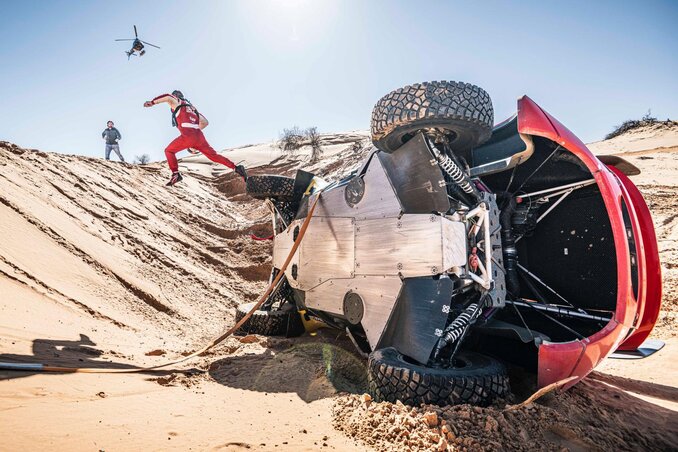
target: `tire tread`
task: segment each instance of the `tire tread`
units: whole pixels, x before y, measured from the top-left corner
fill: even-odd
[[[253,175],[248,177],[246,184],[246,190],[249,195],[257,199],[264,199],[273,198],[282,201],[287,201],[292,199],[294,194],[294,187],[295,179],[289,177],[273,175]]]
[[[434,81],[413,84],[395,90],[381,98],[376,104],[372,112],[371,123],[372,142],[380,149],[386,152],[394,152],[393,144],[387,138],[390,134],[397,133],[399,129],[419,124],[424,128],[449,122],[460,121],[466,122],[477,136],[477,145],[489,138],[493,126],[494,114],[492,103],[489,94],[480,87],[468,83],[449,81]]]
[[[388,401],[394,403],[397,399],[407,404],[417,406],[423,403],[443,406],[461,404],[487,405],[497,398],[506,397],[510,391],[509,380],[504,366],[499,362],[488,357],[484,357],[490,364],[466,372],[462,377],[452,370],[445,373],[434,371],[428,372],[426,367],[409,364],[393,347],[374,351],[370,356],[368,363],[368,386],[371,396],[378,401]]]
[[[255,334],[266,336],[276,336],[295,337],[301,335],[305,330],[300,314],[294,309],[287,310],[277,310],[265,311],[259,310],[254,312],[252,316],[237,330],[236,334],[242,335]],[[235,317],[236,324],[247,314],[255,303],[246,303],[240,305],[236,308]]]

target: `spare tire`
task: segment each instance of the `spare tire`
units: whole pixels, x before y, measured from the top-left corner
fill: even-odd
[[[275,310],[257,310],[253,314],[235,333],[240,335],[255,334],[269,336],[275,336],[294,337],[299,336],[304,333],[305,329],[300,314],[292,305],[286,304],[281,309]],[[255,303],[246,303],[240,305],[236,308],[235,319],[236,323],[240,321],[251,310]]]
[[[388,153],[393,152],[410,139],[418,130],[432,128],[443,129],[448,138],[451,147],[454,151],[467,152],[484,142],[491,136],[494,118],[492,102],[488,93],[480,87],[467,83],[448,81],[416,83],[393,91],[379,100],[373,109],[371,121],[372,141],[377,148]]]
[[[499,361],[481,354],[461,350],[455,358],[455,368],[436,368],[423,366],[407,358],[394,348],[390,347],[377,350],[370,354],[368,365],[368,380],[369,392],[376,401],[388,401],[394,403],[398,400],[409,405],[418,406],[423,403],[443,406],[460,404],[489,405],[494,399],[506,397],[509,393],[509,382],[505,368]]]
[[[289,201],[293,199],[295,178],[273,175],[252,175],[247,178],[246,185],[246,190],[249,195],[257,199],[266,199],[271,198],[283,201]]]

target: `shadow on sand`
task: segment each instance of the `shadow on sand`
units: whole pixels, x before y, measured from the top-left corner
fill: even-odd
[[[32,346],[32,355],[6,354],[0,354],[0,362],[4,363],[35,364],[43,364],[47,366],[66,367],[121,369],[130,369],[138,367],[134,365],[96,359],[105,354],[102,350],[95,348],[96,344],[87,335],[81,334],[78,340],[64,340],[34,339]],[[6,370],[0,370],[0,380],[4,380],[27,377],[42,372],[31,370],[24,371]],[[155,371],[150,373],[161,375],[168,373],[165,371]],[[56,375],[61,372],[48,372]]]
[[[333,396],[341,392],[356,393],[364,393],[367,387],[366,360],[349,351],[352,344],[330,340],[326,337],[314,337],[307,336],[292,340],[268,341],[268,347],[262,354],[249,354],[224,358],[212,363],[209,369],[209,374],[216,382],[230,387],[268,393],[296,393],[302,400],[309,402]]]

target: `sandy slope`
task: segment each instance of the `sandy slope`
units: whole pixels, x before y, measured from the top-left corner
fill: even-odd
[[[123,367],[158,363],[195,348],[231,324],[234,305],[254,299],[264,288],[270,269],[270,243],[252,241],[247,234],[269,235],[271,222],[264,206],[242,194],[245,184],[231,173],[204,178],[199,171],[189,171],[183,184],[171,190],[164,187],[163,165],[136,166],[21,149],[5,142],[0,147],[0,361],[47,362],[54,365]],[[210,359],[193,363],[206,372],[189,376],[173,375],[158,381],[158,375],[38,375],[0,373],[0,434],[14,433],[0,448],[107,449],[166,448],[166,442],[182,449],[235,448],[250,444],[263,447],[286,446],[292,450],[315,449],[325,443],[351,448],[353,442],[331,428],[331,398],[338,390],[323,379],[322,359],[309,366],[293,366],[294,375],[268,386],[276,364],[269,348],[231,340]],[[258,355],[229,365],[227,373],[219,358],[234,353]],[[337,173],[360,161],[359,156],[338,156]],[[334,136],[332,145],[344,150],[354,142],[352,135],[347,141]],[[308,362],[308,354],[293,354],[293,363]],[[294,165],[282,163],[272,171],[289,172]],[[270,378],[255,379],[256,366]],[[327,347],[322,340],[318,343],[320,356]]]
[[[655,334],[669,340],[666,349],[641,362],[607,361],[591,379],[564,394],[548,396],[540,403],[508,415],[499,408],[437,410],[449,427],[427,426],[424,414],[433,408],[412,409],[385,404],[365,404],[358,399],[364,387],[364,363],[341,334],[328,330],[296,339],[232,338],[208,355],[190,363],[190,372],[119,375],[0,373],[0,432],[4,439],[0,449],[121,450],[131,449],[234,450],[249,448],[268,450],[375,449],[444,447],[492,448],[499,444],[512,449],[661,448],[678,443],[678,376],[678,340],[675,336],[678,289],[678,219],[675,214],[676,149],[648,150],[634,136],[631,160],[649,174],[639,176],[657,224],[666,281],[665,309]],[[162,187],[167,173],[161,163],[142,167],[22,149],[0,142],[0,361],[47,362],[51,364],[119,367],[158,363],[190,350],[231,324],[233,305],[254,299],[264,288],[270,265],[270,243],[249,240],[248,232],[266,236],[270,228],[265,207],[243,195],[242,181],[196,156],[182,160],[189,177],[173,190]],[[359,165],[366,150],[350,149],[355,141],[367,142],[364,131],[322,137],[329,154],[322,162],[308,164],[304,148],[296,159],[281,158],[269,144],[225,151],[233,160],[245,159],[249,166],[267,163],[251,171],[290,174],[300,165],[332,179]],[[533,387],[519,376],[513,379],[517,400],[527,396]],[[678,134],[671,130],[662,139],[673,140]],[[608,143],[591,145],[612,152]],[[626,147],[620,136],[614,146]]]

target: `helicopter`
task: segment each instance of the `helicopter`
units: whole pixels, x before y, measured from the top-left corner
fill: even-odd
[[[128,56],[128,60],[133,55],[137,54],[134,52],[139,52],[138,56],[143,56],[146,52],[144,49],[144,44],[160,49],[160,47],[150,43],[143,41],[138,38],[137,29],[136,25],[133,25],[134,29],[135,37],[134,39],[117,39],[114,41],[134,41],[130,50],[125,52]]]

